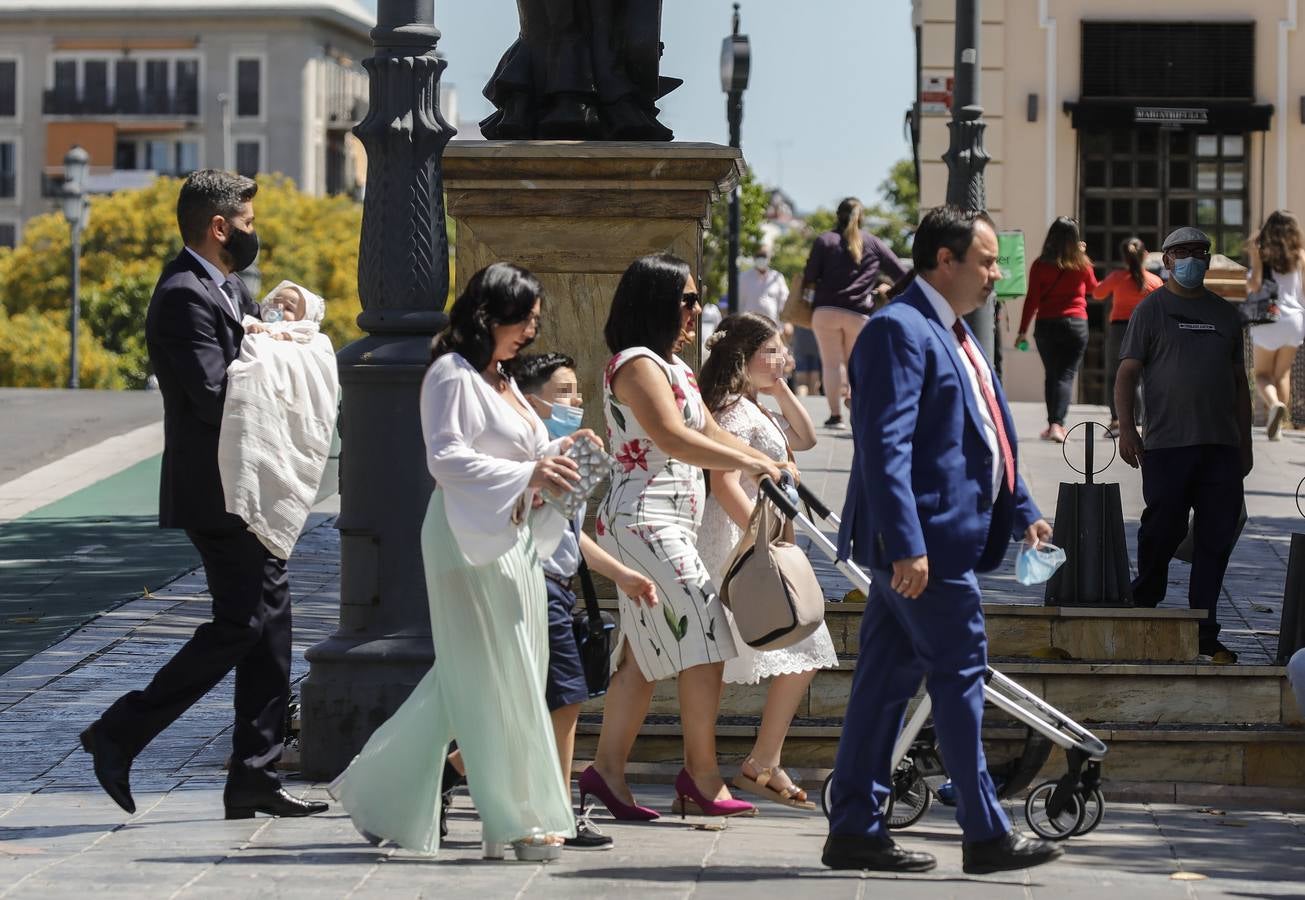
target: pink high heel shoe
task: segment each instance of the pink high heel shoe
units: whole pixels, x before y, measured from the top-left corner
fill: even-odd
[[[677,799],[672,808],[674,812],[679,812],[682,819],[688,814],[715,817],[754,816],[758,813],[754,804],[735,799],[717,801],[706,798],[697,787],[687,769],[681,769],[675,780]]]
[[[617,821],[650,821],[660,818],[660,814],[652,809],[634,804],[626,804],[619,800],[607,785],[595,768],[591,765],[582,774],[578,780],[578,785],[580,796],[580,808],[584,810],[588,796],[598,798]]]

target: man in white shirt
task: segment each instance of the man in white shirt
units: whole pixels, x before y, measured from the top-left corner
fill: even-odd
[[[739,273],[739,295],[735,310],[740,313],[754,313],[767,317],[776,324],[780,325],[780,314],[789,295],[789,289],[782,275],[770,268],[771,248],[763,247],[754,257],[752,268]]]

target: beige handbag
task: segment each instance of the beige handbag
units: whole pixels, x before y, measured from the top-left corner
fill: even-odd
[[[824,608],[823,592],[807,556],[793,541],[793,527],[763,494],[759,494],[749,524],[726,566],[720,589],[721,600],[731,611],[738,632],[748,646],[757,650],[777,650],[795,644],[814,633],[823,622]]]
[[[793,276],[790,286],[790,292],[783,308],[780,313],[780,318],[782,322],[809,329],[812,323],[813,309],[811,302],[803,296],[803,274],[799,273]]]

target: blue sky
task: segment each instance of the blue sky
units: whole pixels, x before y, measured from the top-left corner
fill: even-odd
[[[745,101],[742,141],[744,154],[764,183],[782,185],[803,211],[836,204],[840,198],[853,193],[868,202],[878,197],[877,187],[894,161],[911,155],[901,122],[914,96],[914,47],[909,0],[742,0],[742,31],[751,38],[753,66]],[[664,0],[662,74],[683,78],[686,83],[662,100],[662,121],[675,131],[677,140],[728,142],[724,97],[719,82],[720,43],[730,29],[731,0]],[[514,0],[436,0],[436,23],[444,35],[439,48],[450,62],[443,81],[457,86],[463,122],[474,123],[492,110],[480,92],[502,53],[516,36],[518,24]],[[375,0],[360,0],[374,12]]]

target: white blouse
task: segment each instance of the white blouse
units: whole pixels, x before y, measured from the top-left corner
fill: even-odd
[[[512,516],[519,508],[530,509],[534,493],[528,486],[538,458],[557,452],[559,442],[549,443],[546,428],[510,379],[510,388],[522,407],[530,411],[530,423],[488,384],[478,371],[460,354],[447,353],[430,365],[423,380],[420,397],[421,427],[426,444],[428,469],[445,496],[445,509],[460,551],[470,564],[479,566],[493,562],[516,545],[518,527]],[[549,505],[529,515],[539,557],[550,557],[566,528],[566,521]]]

